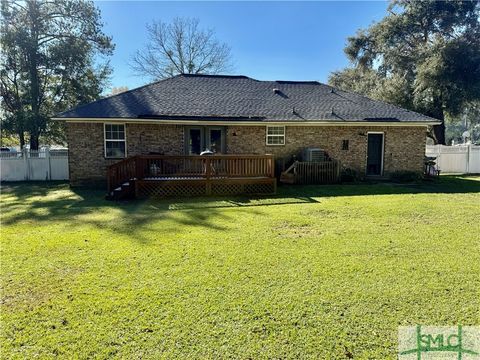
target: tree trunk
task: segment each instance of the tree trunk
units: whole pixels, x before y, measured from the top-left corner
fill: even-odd
[[[445,119],[442,95],[439,96],[434,98],[433,104],[430,111],[426,115],[430,116],[436,119],[441,120],[442,124],[433,126],[432,137],[436,144],[445,145],[445,126],[444,117]]]
[[[18,133],[20,145],[20,149],[22,150],[24,148],[25,144],[25,136],[23,131],[19,131]]]
[[[435,138],[437,144],[446,145],[445,142],[445,124],[443,120],[442,123],[439,125],[434,125],[433,130],[433,131]]]
[[[39,148],[39,136],[36,134],[30,134],[30,150],[38,150]]]
[[[30,14],[30,23],[31,39],[28,50],[28,57],[30,88],[30,102],[32,117],[30,120],[29,128],[30,138],[30,150],[38,150],[39,142],[39,137],[41,120],[39,98],[40,100],[40,82],[38,70],[39,56],[38,52],[39,46],[38,39],[37,18],[40,14],[39,7],[40,6],[36,1],[27,3],[30,8],[29,16]]]

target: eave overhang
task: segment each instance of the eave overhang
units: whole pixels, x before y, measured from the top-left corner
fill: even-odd
[[[401,127],[416,126],[425,126],[440,125],[442,121],[381,121],[381,119],[373,121],[369,120],[297,120],[293,121],[285,120],[270,120],[258,118],[239,117],[225,118],[226,117],[195,118],[187,117],[183,118],[179,117],[171,118],[154,118],[148,117],[140,118],[73,118],[55,117],[51,120],[73,123],[128,123],[178,125],[199,125],[244,126],[264,126],[269,125],[292,126],[370,126],[374,127],[383,126]]]

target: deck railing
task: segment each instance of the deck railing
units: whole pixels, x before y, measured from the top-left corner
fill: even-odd
[[[326,184],[340,182],[340,162],[335,160],[328,160],[330,161],[314,162],[303,162],[295,161],[287,170],[282,173],[280,180],[281,182],[299,184]]]
[[[108,167],[107,174],[108,190],[109,192],[127,182],[133,179],[143,180],[144,179],[166,179],[199,178],[209,180],[213,179],[248,178],[266,178],[274,178],[274,162],[273,155],[210,155],[206,156],[192,155],[179,156],[159,155],[137,155],[125,159]]]
[[[118,187],[136,177],[138,160],[137,156],[132,156],[134,157],[129,157],[109,166],[107,169],[107,187],[109,193]]]

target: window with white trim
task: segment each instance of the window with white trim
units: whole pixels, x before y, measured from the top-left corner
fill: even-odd
[[[285,143],[285,126],[267,126],[266,137],[266,144],[269,145],[284,145]]]
[[[126,149],[125,124],[104,124],[105,153],[105,158],[124,158],[126,155]]]

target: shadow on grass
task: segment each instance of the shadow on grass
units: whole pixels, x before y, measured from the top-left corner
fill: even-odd
[[[105,191],[100,189],[70,188],[68,183],[36,182],[2,183],[2,195],[1,218],[2,224],[6,226],[21,222],[29,223],[48,222],[66,222],[72,226],[89,225],[102,229],[107,229],[123,234],[133,234],[138,241],[147,241],[147,237],[141,236],[143,231],[154,231],[159,235],[172,232],[178,232],[181,227],[202,227],[219,231],[226,230],[231,224],[235,224],[235,218],[243,213],[258,216],[262,216],[261,212],[251,208],[257,206],[312,203],[318,201],[311,198],[302,196],[286,197],[281,196],[248,198],[244,197],[192,198],[153,200],[139,200],[116,202],[105,200]],[[240,208],[233,214],[226,212],[222,209],[234,207]]]
[[[67,183],[51,182],[21,182],[17,183],[4,183],[1,187],[1,222],[3,226],[14,225],[23,221],[25,228],[41,222],[48,223],[64,222],[72,226],[91,225],[100,229],[107,229],[123,234],[133,234],[138,241],[148,241],[148,238],[142,235],[143,231],[153,231],[160,236],[165,233],[176,232],[183,226],[188,227],[202,227],[215,230],[226,230],[230,223],[234,224],[235,218],[225,213],[221,208],[235,206],[245,206],[249,200],[216,199],[208,198],[183,199],[179,202],[171,200],[141,200],[118,202],[106,201],[104,190],[95,189],[75,188],[71,189]],[[257,213],[257,212],[241,208],[241,212]]]
[[[299,194],[310,197],[358,196],[379,195],[402,194],[441,193],[480,193],[480,176],[454,176],[446,175],[435,179],[411,183],[373,182],[357,183],[337,185],[328,185],[320,186],[316,185],[294,186],[279,186],[279,193],[284,196]]]
[[[22,221],[70,221],[74,224],[87,224],[102,228],[108,228],[119,233],[133,233],[137,236],[141,230],[148,230],[151,225],[159,221],[168,220],[159,232],[178,231],[179,226],[205,227],[210,229],[225,230],[225,225],[219,225],[218,219],[223,224],[234,223],[235,219],[221,209],[228,208],[239,208],[235,215],[242,212],[262,216],[261,212],[256,211],[251,207],[318,203],[322,197],[398,194],[445,193],[480,193],[480,178],[473,178],[454,176],[442,176],[439,180],[410,184],[378,183],[364,183],[347,185],[301,186],[279,186],[277,195],[269,196],[245,197],[246,196],[172,199],[119,202],[112,202],[104,199],[105,191],[101,189],[70,189],[68,183],[50,182],[1,184],[2,198],[1,213],[3,226]],[[95,216],[99,214],[106,214],[106,218],[101,216]],[[115,214],[113,218],[107,214]]]

